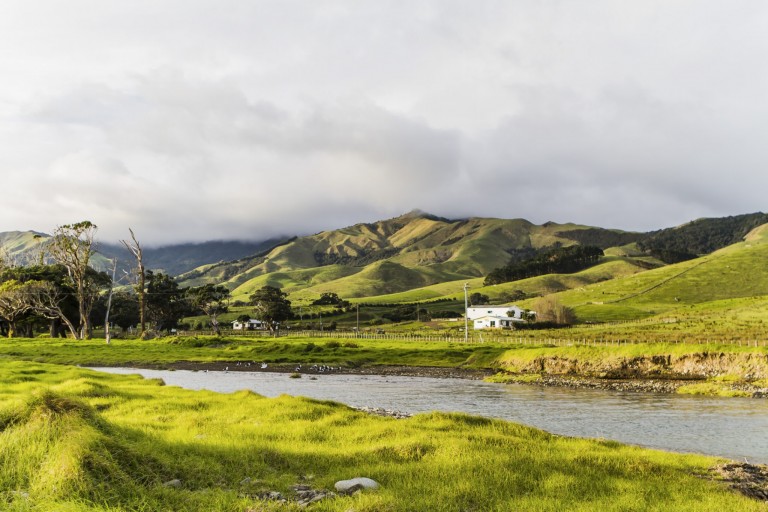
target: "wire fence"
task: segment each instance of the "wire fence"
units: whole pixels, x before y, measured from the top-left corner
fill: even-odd
[[[600,339],[596,338],[560,338],[550,337],[544,338],[503,335],[488,335],[475,333],[465,336],[393,332],[370,333],[366,332],[299,330],[282,331],[248,330],[222,330],[220,335],[230,337],[278,338],[288,337],[293,338],[321,339],[326,338],[340,339],[381,340],[427,342],[483,344],[485,343],[536,346],[611,346],[638,345],[650,343],[693,345],[708,345],[713,344],[752,347],[768,347],[768,339],[723,339],[681,338],[657,339],[645,341],[631,338]],[[216,335],[213,331],[201,331],[178,331],[177,336],[193,336]]]

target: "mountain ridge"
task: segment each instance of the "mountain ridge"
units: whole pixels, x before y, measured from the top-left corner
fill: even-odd
[[[479,217],[448,219],[419,210],[413,210],[399,216],[373,222],[366,222],[304,236],[286,237],[257,242],[225,241],[175,245],[145,249],[145,265],[151,269],[161,268],[176,277],[182,286],[195,286],[208,283],[223,284],[231,290],[235,299],[244,301],[253,291],[265,285],[280,287],[298,299],[334,292],[349,298],[392,295],[450,282],[477,280],[514,259],[528,258],[548,248],[575,245],[593,245],[607,250],[605,262],[616,262],[607,273],[601,270],[585,274],[584,285],[592,279],[610,279],[613,273],[630,274],[665,265],[641,245],[649,240],[673,240],[676,233],[696,247],[719,248],[740,237],[766,216],[760,212],[722,218],[700,219],[672,228],[643,233],[551,221],[538,225],[522,218],[510,219]],[[0,245],[14,255],[24,254],[33,262],[43,234],[31,232],[0,232]],[[131,256],[120,245],[100,244],[100,259],[117,257],[131,265]],[[579,279],[545,278],[542,290],[556,292],[568,283],[577,284]]]

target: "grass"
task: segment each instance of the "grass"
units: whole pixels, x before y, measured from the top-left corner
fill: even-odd
[[[686,306],[695,306],[727,300],[768,295],[768,275],[765,271],[764,262],[768,254],[768,245],[763,238],[756,238],[751,241],[735,244],[704,257],[693,260],[562,292],[557,295],[563,303],[575,308],[580,321],[600,321],[632,320],[666,312],[677,311]]]
[[[768,379],[768,347],[713,344],[703,345],[659,343],[639,344],[624,343],[612,346],[567,345],[555,346],[545,342],[523,345],[512,342],[467,343],[387,339],[307,338],[303,337],[258,338],[200,336],[196,337],[174,337],[144,341],[140,340],[115,340],[108,346],[101,340],[13,339],[0,343],[0,357],[28,361],[89,366],[137,366],[168,367],[179,361],[202,363],[221,362],[262,362],[287,365],[304,364],[323,364],[353,368],[376,366],[400,366],[503,370],[514,373],[536,374],[540,373],[561,374],[566,373],[590,377],[639,377],[648,376],[672,378],[696,371],[709,375],[717,372],[753,385],[761,385],[756,379]],[[732,383],[725,380],[719,383],[723,389]]]
[[[710,457],[671,454],[603,441],[560,437],[509,422],[456,414],[431,413],[400,420],[371,416],[336,403],[283,396],[271,400],[246,391],[227,395],[162,386],[162,382],[131,376],[108,375],[72,367],[0,360],[0,506],[3,510],[134,511],[222,511],[299,510],[298,506],[260,501],[258,494],[270,490],[292,496],[291,485],[301,482],[318,489],[331,489],[335,481],[356,476],[369,476],[382,484],[381,490],[319,502],[310,509],[320,511],[452,511],[475,510],[676,511],[765,510],[764,505],[727,491],[724,485],[700,477],[717,461]],[[180,481],[179,489],[162,485],[176,478]]]
[[[729,386],[716,382],[703,382],[701,383],[689,384],[680,387],[677,391],[678,394],[697,395],[731,397],[751,397],[751,393],[744,391],[731,389]]]
[[[12,339],[0,343],[0,355],[24,360],[64,364],[93,365],[97,364],[114,365],[146,364],[159,365],[180,361],[208,362],[217,361],[255,361],[273,363],[312,363],[354,366],[373,365],[399,365],[453,367],[463,366],[478,367],[489,363],[507,349],[500,345],[472,345],[453,343],[355,339],[353,344],[349,339],[324,338],[320,339],[283,337],[279,338],[202,337],[174,337],[146,341],[138,340],[113,340],[109,346],[101,340],[88,340]]]

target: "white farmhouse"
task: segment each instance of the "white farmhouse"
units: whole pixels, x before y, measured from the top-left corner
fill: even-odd
[[[501,306],[480,305],[467,308],[467,319],[473,321],[474,329],[501,328],[513,328],[515,323],[524,323],[526,320],[524,310],[516,306]]]
[[[257,330],[262,328],[262,321],[255,319],[250,319],[246,322],[241,322],[236,320],[232,322],[232,330]]]

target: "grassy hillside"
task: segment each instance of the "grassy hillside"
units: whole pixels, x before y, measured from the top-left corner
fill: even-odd
[[[599,321],[622,320],[646,317],[683,308],[687,306],[729,299],[768,295],[768,275],[765,264],[768,259],[768,226],[761,226],[747,235],[745,241],[722,249],[704,257],[566,291],[558,294],[559,299],[564,303],[575,308],[580,321]]]
[[[579,236],[571,234],[588,231],[592,237],[602,234],[607,238],[624,240],[620,233],[572,224],[547,223],[540,227],[524,220],[474,218],[459,220],[442,219],[419,212],[412,212],[403,216],[368,224],[360,224],[292,240],[258,257],[198,269],[181,277],[183,285],[197,285],[207,282],[225,283],[238,299],[266,284],[278,286],[299,299],[334,291],[349,299],[402,292],[451,281],[463,281],[483,277],[495,268],[508,263],[511,252],[523,249],[541,249],[555,244],[572,245]]]
[[[456,299],[463,298],[463,284],[468,283],[470,287],[470,293],[478,292],[489,297],[492,302],[510,302],[510,297],[517,296],[519,291],[528,296],[539,296],[585,286],[645,271],[647,266],[634,258],[608,256],[604,258],[603,263],[574,274],[554,274],[494,285],[484,287],[482,278],[468,279],[441,283],[394,294],[366,297],[364,302],[373,303],[389,303],[410,302],[440,299]]]
[[[12,231],[0,233],[0,261],[13,265],[25,265],[39,263],[40,257],[45,255],[45,244],[49,236],[42,233],[31,231]]]

